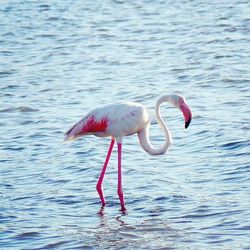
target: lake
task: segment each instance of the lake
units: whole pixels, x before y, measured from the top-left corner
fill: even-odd
[[[0,201],[1,249],[206,249],[250,249],[250,118],[249,114],[250,98],[250,37],[249,1],[239,0],[223,1],[124,1],[120,0],[94,1],[50,1],[12,0],[0,2],[0,130]],[[162,106],[161,113],[173,135],[173,145],[166,155],[151,157],[140,146],[136,135],[125,137],[123,148],[123,185],[128,213],[121,213],[117,192],[117,147],[112,155],[104,183],[104,188],[107,204],[103,216],[99,215],[100,201],[95,188],[111,139],[87,136],[70,143],[64,143],[64,133],[91,109],[119,101],[137,101],[147,106],[151,116],[150,138],[154,146],[163,144],[164,136],[154,117],[154,106],[160,95],[176,93],[185,96],[193,112],[193,121],[185,131],[182,114],[176,109],[167,104]]]

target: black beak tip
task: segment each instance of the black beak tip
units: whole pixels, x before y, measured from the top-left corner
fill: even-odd
[[[186,130],[189,126],[191,122],[191,119],[189,119],[189,120],[185,122],[185,128]]]

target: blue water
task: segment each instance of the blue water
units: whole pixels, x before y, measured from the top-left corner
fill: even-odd
[[[0,2],[0,174],[0,249],[246,249],[250,249],[250,160],[250,119],[249,115],[250,99],[250,38],[249,1],[240,0],[224,1],[122,1],[118,0],[96,1],[23,1],[11,0]],[[186,131],[181,113],[167,105],[162,108],[162,114],[173,134],[173,145],[167,155],[152,157],[141,149],[136,135],[124,139],[123,166],[124,191],[128,209],[128,215],[121,214],[117,194],[117,150],[112,156],[104,183],[106,199],[108,203],[103,216],[97,214],[100,204],[95,187],[109,144],[109,140],[88,136],[71,143],[63,143],[64,132],[90,109],[120,100],[138,101],[147,106],[152,117],[151,138],[153,145],[162,144],[163,136],[153,115],[155,102],[161,94],[179,93],[185,96],[192,109],[194,116],[190,126]]]

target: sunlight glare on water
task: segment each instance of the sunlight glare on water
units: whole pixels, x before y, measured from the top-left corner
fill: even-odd
[[[0,2],[0,43],[1,47],[0,82],[0,194],[1,249],[206,249],[250,249],[249,161],[250,143],[249,95],[250,91],[249,57],[250,53],[249,40],[250,25],[248,1],[233,0],[229,1],[118,1],[114,0],[100,1],[20,1],[13,0]],[[71,143],[63,143],[63,137],[66,130],[94,107],[122,100],[137,101],[147,106],[152,117],[152,125],[150,129],[152,143],[160,146],[163,142],[163,135],[154,118],[154,104],[161,95],[177,93],[185,96],[193,112],[193,120],[189,128],[185,131],[183,117],[179,111],[166,105],[160,110],[173,135],[173,145],[167,155],[152,157],[141,149],[136,135],[124,139],[123,164],[124,191],[129,215],[121,214],[117,194],[117,149],[113,152],[104,183],[105,196],[108,203],[103,216],[97,214],[101,204],[95,188],[110,140],[87,136]]]

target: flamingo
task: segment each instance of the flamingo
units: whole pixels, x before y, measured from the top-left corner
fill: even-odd
[[[92,110],[65,133],[65,140],[71,140],[82,136],[91,134],[100,137],[111,137],[111,141],[106,158],[97,183],[96,188],[102,204],[102,208],[104,208],[106,204],[103,192],[102,184],[115,141],[117,142],[118,150],[118,184],[117,193],[120,201],[121,211],[126,211],[125,202],[122,185],[122,145],[124,136],[128,136],[137,133],[141,147],[148,153],[151,155],[161,155],[166,153],[172,144],[172,140],[171,133],[161,117],[160,110],[160,106],[163,102],[167,102],[181,110],[184,116],[185,124],[185,128],[188,128],[192,118],[192,112],[185,98],[179,95],[173,94],[175,95],[164,95],[156,102],[155,111],[156,118],[165,135],[165,142],[161,147],[157,148],[153,147],[149,139],[150,118],[146,107],[140,103],[132,102],[122,102],[101,107]]]

